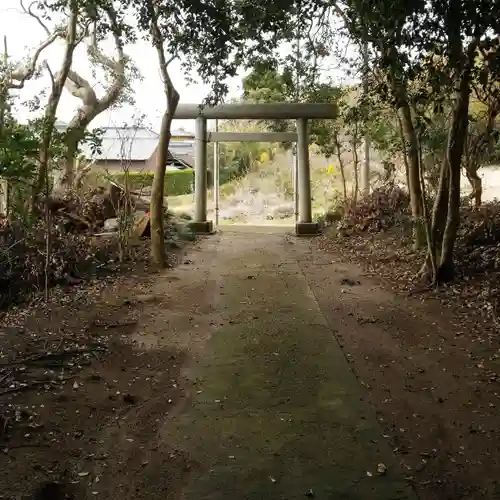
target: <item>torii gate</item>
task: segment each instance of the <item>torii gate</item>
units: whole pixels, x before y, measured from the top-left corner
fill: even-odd
[[[194,104],[180,104],[177,108],[173,119],[195,119],[195,215],[191,226],[194,231],[200,233],[213,233],[213,222],[207,220],[207,142],[245,141],[250,142],[297,142],[297,163],[298,175],[296,188],[298,200],[298,220],[295,226],[296,235],[312,235],[318,233],[318,226],[312,219],[311,187],[310,174],[308,119],[336,119],[338,109],[336,105],[327,103],[316,103],[312,104],[300,103],[283,103],[241,104],[237,103],[214,106],[205,106]],[[217,132],[207,133],[207,119],[256,119],[260,120],[283,119],[296,119],[296,132],[269,132],[261,133]]]

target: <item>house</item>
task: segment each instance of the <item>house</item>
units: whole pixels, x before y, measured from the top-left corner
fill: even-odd
[[[188,142],[192,143],[193,142],[195,137],[193,132],[187,131],[183,128],[178,128],[180,129],[171,130],[171,141],[180,142]]]
[[[155,168],[159,134],[145,127],[105,127],[103,133],[100,154],[92,156],[96,167],[111,171],[119,171],[125,168],[135,171],[151,172]],[[194,161],[193,157],[194,147],[194,141],[186,139],[170,145],[167,163],[167,170],[175,170],[193,168]]]
[[[87,145],[82,145],[83,155],[94,162],[95,167],[112,172],[121,171],[127,168],[132,171],[152,172],[155,167],[159,134],[146,127],[100,127],[103,132],[100,150],[99,154],[94,154]],[[194,167],[194,134],[182,129],[172,131],[172,136],[167,163],[167,170],[181,170]],[[56,121],[56,129],[61,132],[68,126],[64,122]]]
[[[187,131],[182,128],[178,129],[171,130],[171,137],[169,147],[169,151],[175,160],[186,163],[190,168],[194,168],[194,133]]]

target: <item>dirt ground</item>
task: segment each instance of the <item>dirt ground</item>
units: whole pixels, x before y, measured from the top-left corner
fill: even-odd
[[[302,265],[322,310],[331,323],[342,324],[336,335],[361,384],[366,388],[370,402],[376,411],[380,422],[410,482],[414,484],[419,497],[426,500],[485,499],[500,499],[500,437],[498,433],[500,394],[500,342],[492,327],[476,317],[459,301],[447,299],[445,307],[438,301],[393,290],[387,279],[376,278],[377,265],[374,261],[353,263],[348,248],[325,252],[314,247],[312,254]],[[346,274],[349,278],[340,289],[332,287],[339,272]],[[330,261],[329,272],[325,277],[324,267],[314,266],[314,261]],[[380,263],[377,271],[383,273]]]
[[[152,293],[152,287],[161,278],[162,286],[168,289],[174,278],[142,270],[132,275],[97,281],[85,287],[56,290],[52,301],[46,306],[41,299],[30,306],[15,308],[3,316],[0,340],[0,498],[45,500],[96,498],[115,498],[119,492],[123,498],[137,498],[135,490],[131,491],[131,484],[139,491],[154,473],[158,461],[169,461],[171,473],[156,479],[156,487],[168,493],[161,498],[175,498],[182,471],[190,466],[181,454],[167,447],[157,448],[156,423],[165,419],[183,399],[183,389],[179,383],[179,373],[186,360],[182,349],[164,348],[151,350],[138,348],[138,327],[147,329],[150,312],[157,318],[172,300],[169,294]],[[196,296],[185,297],[181,294],[176,298],[184,301],[190,309],[196,301]]]
[[[208,340],[222,319],[211,294],[218,287],[209,281],[208,268],[220,257],[215,249],[202,267],[195,264],[208,251],[203,240],[181,259],[180,270],[153,274],[140,273],[63,292],[48,307],[42,301],[10,311],[2,319],[0,338],[0,498],[20,500],[107,498],[179,499],[192,471],[200,467],[182,447],[159,436],[166,422],[176,419],[196,391],[185,375],[186,368],[204,357]],[[423,500],[500,499],[500,444],[498,408],[500,401],[498,347],[489,330],[470,332],[466,317],[414,297],[402,296],[337,253],[323,252],[314,241],[297,241],[284,235],[282,245],[298,264],[313,295],[359,381],[408,482]],[[190,327],[189,339],[178,334]]]

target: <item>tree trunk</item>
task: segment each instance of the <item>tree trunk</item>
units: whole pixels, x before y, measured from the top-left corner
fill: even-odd
[[[334,136],[334,140],[336,151],[337,159],[338,159],[341,176],[342,181],[343,193],[343,198],[344,204],[346,204],[348,195],[347,194],[347,186],[345,174],[345,170],[344,163],[342,157],[342,151],[338,135],[335,131]]]
[[[449,168],[446,158],[441,165],[439,183],[437,193],[434,204],[432,216],[432,223],[431,228],[433,240],[436,246],[435,251],[441,246],[443,233],[446,223],[446,218],[449,196]]]
[[[370,147],[371,139],[367,128],[364,135],[364,157],[362,169],[362,184],[363,196],[368,196],[370,193]],[[370,91],[369,86],[370,67],[369,60],[369,46],[367,42],[365,42],[362,47],[363,69],[363,95],[367,99]]]
[[[359,167],[358,144],[358,125],[359,124],[355,123],[355,127],[353,133],[352,141],[351,143],[353,159],[354,177],[354,190],[352,203],[356,206],[359,189]]]
[[[148,0],[147,7],[151,15],[150,32],[157,54],[160,73],[163,85],[167,108],[162,118],[160,135],[157,150],[156,163],[152,188],[150,210],[151,236],[151,258],[154,264],[161,268],[166,267],[164,232],[164,188],[166,165],[168,156],[171,124],[178,105],[180,96],[173,84],[168,71],[169,64],[174,60],[175,56],[167,60],[164,49],[164,39],[158,23],[158,5],[154,2]]]
[[[78,150],[79,142],[78,136],[72,132],[68,132],[66,140],[66,150],[64,166],[64,173],[62,177],[61,186],[63,188],[66,190],[72,189],[74,185],[75,175],[75,163]]]
[[[432,268],[434,264],[439,261],[444,229],[446,224],[446,216],[448,208],[449,190],[449,170],[446,158],[442,164],[440,171],[440,177],[436,197],[434,202],[430,232],[431,247],[428,250],[424,264],[420,274],[426,278],[430,278],[431,274],[434,274],[433,278],[437,281],[437,270]]]
[[[76,173],[75,168],[79,144],[84,139],[87,128],[95,118],[115,104],[120,98],[127,83],[126,69],[127,65],[127,59],[123,47],[123,33],[118,21],[118,15],[111,3],[106,3],[103,7],[108,19],[108,29],[113,36],[117,60],[109,57],[99,49],[96,33],[97,29],[94,25],[94,32],[90,35],[91,43],[88,49],[90,57],[96,63],[105,68],[109,73],[110,82],[103,97],[98,98],[92,85],[71,67],[65,84],[71,94],[82,101],[82,105],[77,110],[66,131],[66,142],[65,173],[63,177],[63,186],[68,189],[73,187]]]
[[[168,110],[163,114],[156,157],[156,163],[151,193],[150,212],[151,234],[151,256],[152,260],[158,267],[162,268],[166,266],[165,257],[164,226],[164,191],[165,175],[169,144],[171,135],[170,130],[172,119],[175,109]]]
[[[471,68],[478,43],[476,38],[467,47],[466,62],[459,80],[459,89],[453,112],[447,147],[447,161],[449,169],[449,187],[448,210],[443,237],[438,274],[438,281],[448,281],[454,278],[454,264],[453,255],[454,247],[460,222],[460,197],[461,163],[466,139],[469,120],[468,112],[469,108],[470,96]],[[457,47],[460,39],[457,34]]]
[[[460,220],[460,168],[457,169],[449,165],[449,191],[446,224],[443,234],[440,263],[438,270],[438,281],[443,282],[450,281],[454,276],[454,270],[453,251]]]
[[[414,228],[414,249],[420,249],[426,244],[425,227],[423,219],[423,204],[420,177],[420,163],[418,139],[414,125],[410,107],[407,99],[401,99],[400,103],[401,121],[406,145],[408,169],[408,185]]]
[[[84,105],[79,108],[68,126],[66,133],[65,142],[66,148],[64,166],[65,169],[61,185],[66,189],[73,189],[76,174],[75,167],[80,142],[84,139],[86,130],[95,118],[108,109],[118,100],[125,84],[124,78],[117,78],[114,84],[102,99],[97,99],[90,105]],[[75,73],[73,70],[70,75]]]
[[[353,141],[352,145],[353,151],[354,183],[354,187],[353,204],[355,205],[357,202],[358,193],[359,189],[359,161],[357,147],[357,141]]]
[[[161,268],[166,267],[166,263],[164,233],[164,190],[166,166],[168,157],[169,145],[171,134],[171,125],[179,100],[179,95],[169,80],[165,90],[167,101],[167,109],[163,115],[162,119],[157,152],[155,169],[151,193],[150,212],[151,236],[151,258],[153,263]]]
[[[51,93],[45,111],[39,160],[40,162],[38,176],[32,194],[32,211],[36,211],[37,201],[47,183],[50,154],[50,149],[56,118],[56,114],[59,103],[66,80],[70,71],[73,60],[73,56],[77,43],[78,2],[74,0],[70,2],[70,16],[67,26],[66,47],[62,67],[56,77],[53,77]]]
[[[471,137],[470,130],[468,126],[465,144],[466,151],[465,166],[466,174],[472,189],[470,197],[474,200],[474,204],[478,209],[482,203],[482,178],[477,174],[482,162],[491,148],[493,141],[493,132],[497,117],[500,111],[499,103],[495,100],[488,112],[488,116],[484,130],[477,130],[477,134]]]
[[[466,71],[461,80],[460,93],[455,108],[452,119],[447,149],[447,158],[449,178],[449,191],[446,223],[443,234],[440,262],[438,272],[439,282],[453,280],[454,272],[453,251],[459,225],[460,221],[460,197],[461,163],[465,141],[468,122],[469,92],[469,86],[470,72]]]
[[[405,137],[403,125],[399,114],[396,110],[395,114],[398,122],[399,130],[400,135],[402,144],[403,158],[405,169],[406,187],[407,185],[408,192],[410,192],[410,182],[409,171],[408,154],[407,150]]]
[[[480,207],[482,203],[482,191],[483,193],[482,185],[482,181],[481,177],[477,174],[477,168],[473,169],[466,169],[467,178],[472,187],[471,197],[474,201],[474,204],[476,208]]]
[[[431,282],[433,286],[437,285],[437,266],[435,250],[435,245],[433,239],[431,223],[428,216],[428,208],[426,192],[426,188],[424,175],[424,171],[421,167],[420,172],[420,179],[422,195],[423,219],[425,226],[425,231],[427,246],[427,256],[428,256],[431,274]],[[421,159],[422,155],[421,142],[419,152]]]

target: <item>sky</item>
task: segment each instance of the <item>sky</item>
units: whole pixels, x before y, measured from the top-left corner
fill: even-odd
[[[140,41],[132,46],[127,46],[125,52],[133,60],[143,78],[133,83],[135,102],[134,106],[126,105],[101,114],[92,123],[92,127],[120,126],[137,124],[137,120],[158,132],[165,103],[156,54],[147,42]],[[13,62],[26,59],[47,36],[41,27],[21,10],[18,0],[0,0],[0,37],[7,36],[8,52]],[[174,61],[169,68],[174,84],[179,91],[181,103],[200,103],[209,93],[209,87],[202,82],[190,83],[184,76],[179,64]],[[93,72],[87,59],[85,46],[81,45],[74,54],[73,69],[93,84],[95,90],[98,95],[102,95],[102,73],[93,76]],[[49,75],[45,72],[40,78],[27,82],[24,89],[19,94],[18,102],[22,103],[30,100],[34,96],[41,95],[42,103],[44,98],[41,92],[50,85]],[[65,90],[61,99],[58,110],[58,119],[68,122],[81,102]],[[46,60],[54,73],[61,66],[63,51],[63,42],[55,43],[43,52],[39,62]],[[242,93],[241,84],[242,74],[237,77],[229,80],[229,93],[226,100],[239,97]],[[172,128],[184,128],[192,131],[195,124],[191,121],[177,120]],[[16,113],[23,122],[31,116],[26,107],[17,105]],[[106,54],[113,55],[113,44],[108,44]]]
[[[143,78],[134,84],[136,106],[125,106],[100,115],[91,125],[96,126],[118,126],[135,121],[140,115],[145,115],[144,122],[155,130],[159,129],[164,106],[163,88],[159,75],[158,64],[155,52],[147,42],[140,41],[134,45],[126,47],[126,52],[133,60]],[[18,0],[0,0],[0,37],[7,36],[8,52],[13,61],[21,60],[34,52],[35,48],[46,38],[44,31],[35,21],[22,12]],[[174,62],[169,68],[174,84],[180,90],[180,103],[199,103],[208,95],[210,88],[201,82],[196,84],[188,83],[182,72],[178,63]],[[92,79],[92,70],[87,60],[84,46],[78,48],[74,60],[73,68],[93,84],[97,93],[102,92],[103,87],[99,82],[99,75]],[[81,101],[64,91],[58,110],[58,119],[65,121],[70,120]],[[49,84],[48,75],[27,83],[24,90],[19,93],[19,102],[24,102],[39,94]],[[62,61],[62,44],[55,44],[43,52],[40,60],[47,60],[52,70],[56,72]],[[228,98],[237,97],[241,94],[241,77],[229,81],[230,90]],[[192,121],[175,121],[175,128],[193,129]],[[20,119],[26,119],[31,115],[25,108],[18,106],[17,113]],[[112,44],[106,54],[112,55]]]

